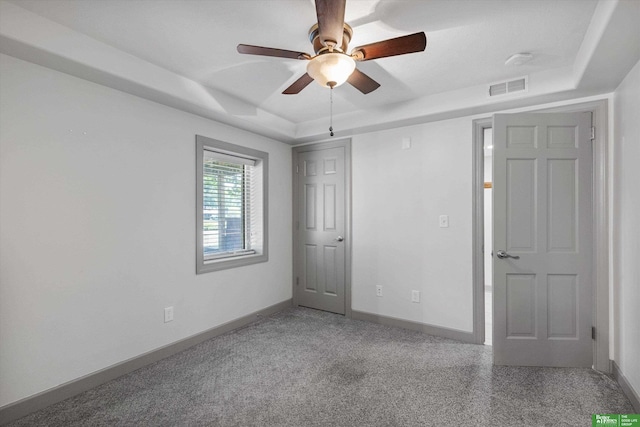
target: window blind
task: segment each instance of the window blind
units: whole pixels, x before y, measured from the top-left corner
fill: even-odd
[[[203,243],[204,259],[207,260],[253,253],[252,243],[255,239],[255,231],[259,229],[256,223],[260,215],[255,211],[256,202],[255,173],[256,160],[214,151],[204,150],[203,162]]]

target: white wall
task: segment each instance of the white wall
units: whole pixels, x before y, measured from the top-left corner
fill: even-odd
[[[614,211],[612,216],[613,232],[613,257],[614,299],[613,303],[615,328],[615,360],[636,393],[640,393],[640,316],[640,167],[640,61],[635,66],[616,90],[614,96],[614,131],[615,135],[614,146]]]
[[[353,233],[352,306],[355,310],[464,331],[472,332],[472,236],[471,232],[472,214],[472,133],[471,118],[462,118],[355,136],[352,140],[352,227]],[[450,228],[439,228],[439,215],[449,215]],[[411,303],[411,290],[421,290],[421,303]],[[402,151],[402,138],[411,137],[412,148]],[[383,297],[376,297],[375,285],[383,285]]]
[[[291,149],[287,145],[3,55],[0,66],[0,406],[34,394],[291,298]],[[270,262],[195,276],[195,138],[196,133],[265,151],[270,153]],[[163,307],[175,307],[175,321],[163,324]]]

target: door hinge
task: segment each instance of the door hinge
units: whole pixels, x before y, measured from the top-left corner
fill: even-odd
[[[296,230],[299,230],[299,225],[300,225],[298,220],[297,222],[296,220]]]
[[[594,327],[592,327],[591,336],[592,336],[592,340],[595,340],[596,338],[596,328]]]
[[[296,165],[296,174],[300,173],[299,172],[299,167],[300,166]]]
[[[590,134],[590,139],[593,140],[595,139],[595,127],[591,127]]]
[[[296,277],[296,286],[300,285],[299,284],[299,277]]]

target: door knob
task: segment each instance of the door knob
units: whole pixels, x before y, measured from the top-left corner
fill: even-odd
[[[341,236],[339,236],[335,239],[333,240],[336,240],[337,242],[341,242],[345,239]]]
[[[519,256],[515,256],[511,255],[506,252],[502,250],[498,250],[497,253],[497,257],[501,259],[505,259],[510,258],[517,259],[521,258]]]

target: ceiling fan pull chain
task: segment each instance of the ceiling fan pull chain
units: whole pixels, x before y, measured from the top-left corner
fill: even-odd
[[[333,127],[332,125],[333,121],[333,86],[330,86],[330,128],[329,126],[330,136],[332,137],[334,136]]]

